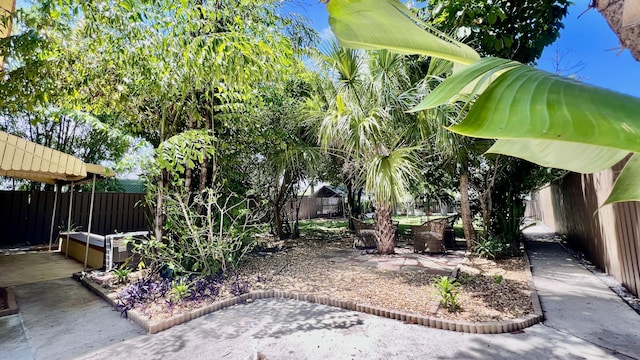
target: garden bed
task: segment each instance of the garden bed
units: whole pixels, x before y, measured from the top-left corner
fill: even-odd
[[[167,301],[171,294],[137,306],[127,312],[130,317],[149,332],[157,332],[174,325],[237,303],[272,297],[291,298],[321,303],[446,329],[471,332],[502,332],[518,330],[542,320],[542,312],[534,309],[527,271],[527,260],[519,258],[495,261],[469,256],[456,272],[460,285],[457,297],[461,309],[453,312],[438,306],[439,298],[432,284],[438,275],[421,270],[403,271],[383,270],[325,259],[322,255],[334,250],[350,248],[353,241],[350,234],[342,231],[333,231],[314,237],[308,236],[297,241],[275,242],[264,242],[262,248],[246,256],[236,275],[226,279],[217,279],[213,290],[201,289],[202,296],[192,301],[182,300]],[[94,284],[89,277],[84,281],[98,291],[115,306],[122,305],[116,294],[124,288]],[[477,329],[486,325],[485,331]]]

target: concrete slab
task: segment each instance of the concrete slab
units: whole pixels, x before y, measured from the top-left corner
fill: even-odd
[[[267,359],[482,359],[597,359],[626,358],[580,339],[541,325],[537,325],[517,334],[484,335],[459,333],[406,324],[402,322],[326,306],[291,300],[269,299],[229,308],[175,327],[158,334],[138,336],[83,355],[80,359],[116,359],[120,358],[151,359],[256,359],[259,352]]]
[[[0,353],[3,359],[35,359],[35,353],[26,335],[22,326],[21,314],[7,316],[0,317],[0,339],[3,339],[0,343]]]
[[[75,272],[83,271],[83,264],[71,259],[65,259],[64,255],[58,252],[29,252],[9,255],[0,255],[0,287],[5,287],[23,284],[27,284],[55,279],[68,278]]]
[[[531,262],[534,281],[546,319],[545,325],[589,342],[631,357],[640,358],[640,316],[605,285],[602,281],[583,266],[547,233],[536,233],[534,229],[527,232],[527,247]]]
[[[70,278],[20,285],[14,288],[20,309],[21,326],[17,326],[15,316],[9,316],[10,320],[0,319],[0,330],[6,326],[12,326],[12,331],[4,336],[0,345],[0,357],[4,358],[5,351],[12,351],[15,355],[6,359],[70,359],[96,349],[143,334],[143,330],[129,320],[120,317],[119,313],[79,283]]]

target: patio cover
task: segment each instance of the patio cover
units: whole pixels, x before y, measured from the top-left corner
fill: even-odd
[[[71,184],[71,192],[68,223],[70,223],[73,197],[73,185],[88,181],[93,181],[86,244],[84,269],[86,269],[93,212],[95,189],[95,181],[97,177],[113,177],[114,173],[108,168],[98,165],[85,163],[76,157],[26,140],[10,134],[0,131],[0,176],[4,176],[55,184],[56,188],[50,233],[49,250],[51,250],[58,194],[62,185]]]
[[[0,131],[0,176],[19,178],[52,184],[65,184],[73,182],[77,183],[91,179],[93,174],[107,178],[114,175],[108,168],[93,164],[87,164],[75,157],[26,140],[10,134]]]

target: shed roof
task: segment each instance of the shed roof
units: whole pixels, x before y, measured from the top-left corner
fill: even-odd
[[[346,191],[345,191],[339,187],[335,187],[328,185],[324,185],[311,195],[311,197],[319,198],[342,197],[346,196]]]

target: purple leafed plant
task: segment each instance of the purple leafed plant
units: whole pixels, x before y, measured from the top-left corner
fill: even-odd
[[[231,284],[231,286],[230,290],[231,294],[235,296],[239,296],[241,295],[249,292],[249,285],[250,285],[248,281],[242,280],[236,277],[235,281]]]

